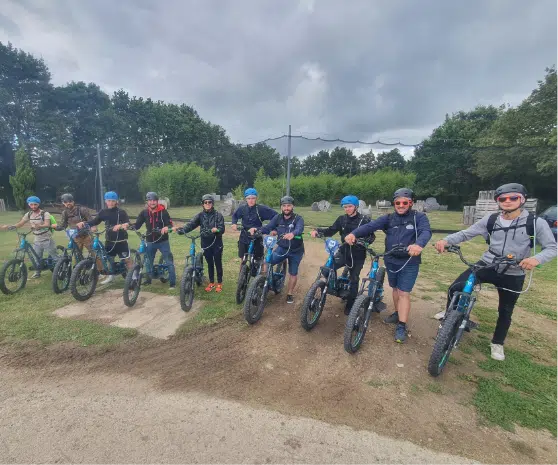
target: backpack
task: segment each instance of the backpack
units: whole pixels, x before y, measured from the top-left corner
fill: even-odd
[[[40,233],[32,233],[35,235],[39,235],[43,234],[47,232],[53,232],[55,227],[57,226],[57,224],[56,220],[53,215],[50,215],[51,221],[51,225],[47,228],[41,228],[44,229],[48,229],[48,231],[44,231]],[[45,212],[41,209],[40,212],[41,223],[44,223],[45,219]],[[30,216],[31,212],[29,212],[31,211],[27,212],[27,216],[28,220],[31,220]]]
[[[488,236],[486,240],[486,244],[490,245],[490,237],[494,231],[504,231],[513,230],[518,228],[525,227],[530,240],[530,246],[531,250],[534,246],[535,224],[536,216],[531,212],[528,213],[528,216],[525,224],[517,225],[517,224],[506,227],[500,227],[495,228],[495,224],[500,213],[497,212],[490,215],[487,224]]]

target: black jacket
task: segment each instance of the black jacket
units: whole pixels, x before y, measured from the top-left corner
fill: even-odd
[[[141,211],[136,220],[134,227],[137,231],[145,222],[147,232],[148,234],[146,240],[148,242],[163,242],[168,241],[169,237],[168,234],[152,233],[153,229],[161,229],[164,227],[172,227],[173,225],[172,221],[168,212],[163,205],[158,205],[155,211],[148,208]]]
[[[213,208],[209,211],[204,210],[197,214],[188,224],[184,226],[184,232],[187,233],[199,227],[200,227],[201,241],[201,245],[205,248],[209,246],[213,243],[218,246],[222,244],[222,235],[225,231],[224,216]],[[211,228],[217,228],[219,232],[215,233],[211,232]]]
[[[358,213],[352,217],[345,214],[338,217],[331,227],[323,228],[316,228],[317,231],[321,233],[326,237],[330,237],[338,233],[340,234],[342,244],[340,250],[341,253],[345,253],[350,250],[350,246],[344,242],[345,237],[359,227],[370,222],[371,220],[368,216]],[[364,260],[366,257],[366,251],[364,247],[356,243],[352,248],[352,256],[356,259]],[[374,232],[369,236],[362,239],[371,244],[375,239]]]
[[[120,230],[115,232],[111,230],[115,225],[129,223],[129,219],[128,214],[123,210],[116,207],[110,209],[106,208],[99,211],[96,217],[86,223],[93,227],[104,221],[106,230],[106,241],[111,242],[123,241],[128,239],[128,233],[124,230]]]

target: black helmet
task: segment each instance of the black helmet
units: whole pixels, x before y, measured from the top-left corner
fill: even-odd
[[[61,200],[63,203],[72,202],[74,201],[73,195],[68,193],[66,193],[61,196]]]
[[[294,201],[293,197],[289,196],[283,196],[280,201],[281,206],[282,205],[289,204],[294,205]]]
[[[214,202],[214,199],[212,195],[210,194],[206,194],[202,196],[202,204],[205,201],[209,201]]]
[[[407,188],[400,188],[395,191],[393,195],[393,200],[400,197],[408,198],[412,200],[414,200],[414,193],[411,189]]]
[[[148,192],[146,195],[146,200],[159,200],[157,193],[153,192]]]
[[[522,184],[516,183],[509,183],[501,186],[496,189],[494,195],[495,201],[500,195],[510,193],[518,193],[522,194],[526,199],[528,195],[526,188]]]

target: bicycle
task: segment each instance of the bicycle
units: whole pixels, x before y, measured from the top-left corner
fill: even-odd
[[[358,295],[352,307],[349,315],[347,319],[344,334],[344,347],[347,352],[352,354],[358,351],[363,341],[373,312],[380,313],[377,304],[382,301],[384,291],[383,286],[386,270],[385,266],[379,266],[379,260],[395,253],[407,253],[407,248],[403,246],[397,246],[389,251],[382,254],[377,254],[373,249],[369,248],[367,250],[372,259],[370,271],[367,278],[363,278],[361,284]]]
[[[444,247],[448,252],[457,254],[461,260],[471,271],[465,284],[463,291],[454,293],[448,307],[447,307],[445,316],[438,329],[436,340],[428,365],[428,371],[431,376],[435,377],[441,374],[448,360],[453,349],[457,347],[461,339],[469,321],[469,317],[476,301],[476,296],[472,294],[474,289],[478,282],[476,273],[483,269],[497,268],[502,265],[507,265],[506,269],[512,265],[516,265],[520,262],[511,254],[504,257],[495,257],[491,264],[482,265],[467,262],[463,256],[459,246],[448,246]]]
[[[134,267],[127,272],[124,285],[123,294],[123,300],[126,306],[130,307],[134,306],[139,296],[142,282],[145,277],[149,276],[155,279],[159,279],[163,284],[169,281],[169,265],[165,263],[162,254],[159,258],[158,264],[154,264],[150,256],[147,252],[147,243],[146,241],[148,234],[137,231],[132,227],[127,229],[134,231],[140,239],[140,244],[137,251],[137,259]],[[159,234],[161,229],[153,229],[153,233]],[[169,227],[168,232],[170,233],[173,229]]]
[[[78,229],[72,228],[65,231],[69,241],[63,253],[63,255],[57,262],[53,270],[52,283],[53,292],[57,294],[65,292],[69,288],[73,265],[76,265],[85,258],[82,251],[77,245],[74,240],[78,233]]]
[[[106,230],[93,232],[94,236],[91,254],[75,266],[70,278],[70,289],[73,297],[79,301],[85,301],[89,299],[95,291],[98,281],[99,275],[121,275],[126,278],[127,270],[127,266],[124,259],[117,261],[110,261],[105,247],[99,238]],[[135,264],[140,259],[135,249],[129,249],[130,253],[129,258],[134,260]]]
[[[191,242],[189,253],[186,257],[185,262],[185,266],[180,285],[180,304],[183,311],[187,312],[192,308],[194,297],[195,283],[199,288],[202,284],[204,273],[203,256],[202,252],[196,253],[196,246],[195,241],[201,237],[201,233],[197,235],[185,235]]]
[[[26,255],[31,263],[30,269],[40,271],[47,269],[53,271],[57,261],[63,252],[65,247],[59,246],[56,247],[58,253],[56,258],[50,257],[44,258],[40,257],[27,240],[27,236],[34,230],[30,230],[26,232],[17,232],[18,238],[18,248],[14,250],[15,257],[5,262],[0,270],[0,290],[6,295],[11,295],[17,293],[25,287],[27,282],[27,266],[25,262]],[[13,289],[7,286],[12,284],[16,284]],[[15,230],[15,227],[9,227],[8,230]]]
[[[265,250],[265,263],[267,263],[267,273],[257,275],[248,288],[244,305],[243,311],[245,319],[249,324],[253,324],[260,320],[265,307],[268,292],[271,290],[277,295],[281,292],[284,286],[286,275],[287,259],[283,260],[279,265],[271,265],[271,259],[273,252],[278,240],[276,236],[265,236],[264,242]],[[280,271],[275,272],[275,267],[279,267]]]
[[[300,319],[301,325],[305,330],[309,331],[315,327],[322,313],[326,300],[328,294],[346,300],[350,293],[350,281],[349,277],[350,269],[346,264],[340,277],[337,276],[337,271],[334,267],[334,256],[340,246],[340,242],[334,239],[328,238],[324,238],[323,234],[318,234],[318,237],[324,239],[325,249],[329,255],[325,265],[321,266],[315,281],[311,286],[304,299],[301,309]],[[359,241],[358,244],[367,245]],[[315,295],[319,292],[319,295]]]
[[[262,235],[257,233],[253,235],[249,235],[250,239],[250,242],[247,253],[245,253],[241,263],[241,268],[238,277],[236,296],[236,304],[242,304],[246,296],[247,289],[251,278],[257,276],[261,269],[262,259],[256,259],[254,256],[254,247],[255,241]]]

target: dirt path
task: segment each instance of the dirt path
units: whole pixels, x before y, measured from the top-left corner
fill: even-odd
[[[138,342],[101,355],[85,349],[61,347],[2,357],[3,365],[15,368],[41,369],[43,379],[83,379],[94,374],[102,380],[119,385],[122,376],[129,377],[120,395],[111,396],[110,402],[120,403],[137,389],[135,383],[150,382],[162,396],[198,392],[247,404],[254,408],[266,407],[284,413],[375,432],[441,452],[446,452],[488,463],[556,463],[556,440],[549,433],[518,429],[513,433],[482,425],[470,402],[473,388],[457,379],[461,367],[451,365],[451,372],[434,381],[427,373],[425,367],[432,345],[436,324],[428,318],[433,312],[433,306],[422,301],[415,302],[413,308],[412,336],[406,345],[393,343],[393,327],[382,324],[376,314],[360,352],[352,356],[344,352],[342,339],[344,320],[341,301],[331,298],[318,325],[310,334],[299,325],[299,308],[303,295],[315,277],[316,267],[322,264],[324,254],[319,244],[308,243],[295,305],[285,305],[284,295],[272,297],[260,323],[250,327],[242,320],[240,312],[219,326],[200,330],[188,337],[167,342]],[[284,462],[299,460],[282,457]],[[391,312],[391,299],[388,294],[387,299]],[[347,462],[348,458],[340,457],[338,461]],[[413,457],[412,462],[423,460]]]

